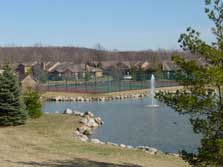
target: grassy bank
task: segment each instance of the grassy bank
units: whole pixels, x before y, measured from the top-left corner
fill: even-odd
[[[141,151],[125,150],[111,146],[91,144],[92,143],[84,143],[79,141],[73,137],[74,129],[79,126],[79,118],[72,116],[51,114],[49,115],[45,115],[41,118],[37,120],[29,120],[25,126],[0,128],[0,166],[3,167],[37,166],[52,167],[91,167],[139,167],[143,166],[156,167],[184,167],[188,166],[179,158],[165,155],[149,155]]]

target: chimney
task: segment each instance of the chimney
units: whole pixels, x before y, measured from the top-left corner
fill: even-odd
[[[46,68],[46,63],[44,62],[41,63],[41,67],[45,72]]]

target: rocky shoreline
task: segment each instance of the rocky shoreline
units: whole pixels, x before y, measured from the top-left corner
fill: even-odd
[[[48,101],[65,102],[65,101],[70,102],[101,102],[117,100],[134,99],[140,99],[145,97],[148,96],[148,93],[140,93],[136,94],[127,94],[111,96],[105,97],[107,96],[91,97],[85,97],[81,96],[77,97],[70,97],[62,96],[52,97],[45,99]]]
[[[66,109],[64,112],[64,114],[68,114],[78,116],[82,118],[80,122],[81,124],[81,126],[76,129],[75,128],[74,134],[80,141],[87,142],[95,143],[96,144],[109,145],[117,147],[124,149],[128,149],[141,150],[152,155],[166,154],[178,157],[180,156],[179,154],[169,153],[165,153],[155,148],[147,146],[138,146],[136,147],[124,144],[118,144],[107,141],[108,142],[103,142],[98,139],[91,139],[90,140],[89,135],[91,135],[95,129],[103,125],[104,123],[100,117],[95,117],[94,114],[88,111],[84,113],[83,113],[79,111],[73,111],[70,109]]]

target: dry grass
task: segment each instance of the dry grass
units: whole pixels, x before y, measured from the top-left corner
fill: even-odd
[[[51,114],[49,115],[45,115],[41,118],[37,120],[29,120],[25,126],[0,128],[0,166],[3,167],[39,166],[46,167],[98,167],[139,167],[143,166],[156,167],[188,167],[180,158],[164,155],[149,155],[141,151],[127,150],[116,148],[111,146],[91,144],[92,143],[84,143],[77,140],[73,137],[73,131],[79,124],[79,118],[78,117],[56,114]]]

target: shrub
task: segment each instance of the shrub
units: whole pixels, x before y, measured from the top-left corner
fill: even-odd
[[[35,91],[30,88],[29,88],[24,95],[24,99],[26,107],[26,108],[28,112],[29,117],[34,119],[37,118],[41,117],[42,113],[42,107],[39,94]]]

